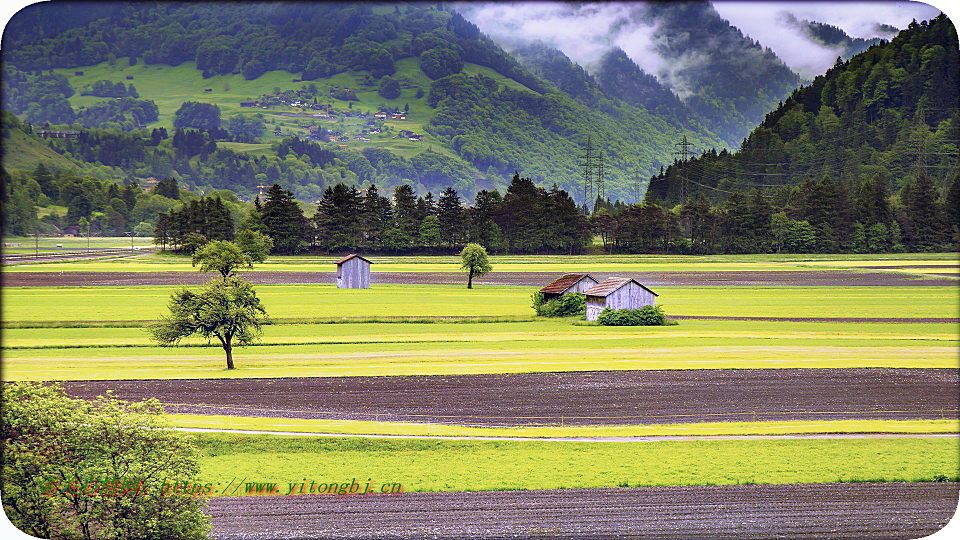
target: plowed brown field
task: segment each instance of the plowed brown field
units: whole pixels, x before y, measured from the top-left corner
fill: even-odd
[[[211,499],[208,511],[213,523],[212,539],[254,538],[261,539],[426,538],[435,539],[474,538],[494,539],[509,538],[541,539],[552,538],[845,538],[872,539],[917,538],[934,533],[949,521],[958,504],[958,483],[863,483],[841,484],[719,486],[448,493],[411,493],[357,497],[346,496],[240,497]]]
[[[309,418],[339,418],[483,425],[554,424],[617,424],[840,419],[920,419],[957,418],[958,371],[950,369],[868,369],[790,369],[623,371],[432,376],[177,380],[67,381],[67,393],[89,399],[113,389],[117,398],[139,400],[154,397],[166,404],[168,412]]]

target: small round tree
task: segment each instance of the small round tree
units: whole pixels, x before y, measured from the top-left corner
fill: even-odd
[[[251,256],[243,251],[237,244],[225,241],[213,241],[206,244],[195,251],[192,258],[192,265],[196,267],[199,263],[201,272],[219,272],[225,280],[234,273],[236,269],[242,267],[251,268],[252,264]]]
[[[235,241],[240,250],[249,255],[253,262],[263,262],[266,258],[273,247],[273,240],[268,236],[257,231],[248,229],[244,229],[237,234]]]
[[[484,247],[475,243],[471,243],[466,245],[460,254],[462,263],[461,269],[468,272],[468,281],[467,288],[472,290],[472,278],[482,276],[490,272],[493,269],[489,263],[487,253]]]

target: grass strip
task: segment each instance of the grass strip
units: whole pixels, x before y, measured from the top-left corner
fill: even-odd
[[[515,441],[468,441],[337,439],[220,434],[193,435],[202,452],[200,477],[206,482],[226,481],[235,477],[278,483],[285,489],[289,482],[334,482],[365,481],[402,483],[404,491],[465,491],[658,486],[855,482],[935,481],[958,480],[958,441],[949,439],[778,440],[747,441],[685,441],[610,443]]]
[[[817,420],[811,421],[795,420],[776,422],[714,422],[632,425],[550,426],[523,426],[487,427],[416,422],[396,422],[330,419],[311,419],[214,415],[168,414],[169,426],[178,427],[324,433],[383,435],[513,437],[610,437],[748,435],[863,433],[960,433],[960,419],[932,420]]]
[[[420,324],[448,324],[526,322],[533,322],[539,319],[533,316],[378,316],[376,317],[287,317],[271,319],[265,325],[328,324],[355,324],[372,323],[395,324],[403,323]],[[54,328],[134,328],[143,327],[155,322],[155,320],[129,320],[125,321],[3,321],[1,327],[15,329]]]

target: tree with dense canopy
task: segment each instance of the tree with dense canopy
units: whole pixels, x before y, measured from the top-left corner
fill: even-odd
[[[227,369],[234,369],[232,350],[234,344],[242,346],[253,343],[262,333],[262,326],[268,321],[266,312],[250,283],[233,277],[226,277],[222,280],[213,280],[197,292],[182,287],[172,295],[169,303],[170,315],[163,315],[150,329],[154,341],[163,346],[178,344],[184,338],[195,335],[208,339],[216,336],[225,352]]]
[[[489,263],[487,253],[483,246],[474,243],[470,243],[465,246],[460,254],[462,263],[461,270],[468,272],[468,281],[467,288],[472,290],[472,279],[475,277],[480,277],[492,271],[492,267]]]
[[[252,258],[236,244],[232,242],[216,240],[208,243],[194,252],[192,259],[192,264],[195,268],[199,263],[201,272],[220,272],[225,282],[239,268],[252,268]]]

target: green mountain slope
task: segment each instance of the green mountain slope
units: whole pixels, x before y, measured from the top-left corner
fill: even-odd
[[[0,154],[5,168],[29,170],[35,168],[38,164],[43,163],[61,169],[71,171],[79,171],[81,167],[70,159],[58,153],[47,144],[33,134],[29,134],[20,128],[19,122],[6,123],[12,119],[5,117]]]
[[[258,145],[227,141],[219,148],[263,157],[277,155],[264,145],[294,135],[304,137],[312,124],[350,139],[329,145],[331,151],[381,149],[407,161],[426,153],[444,157],[440,171],[420,167],[436,160],[423,158],[399,176],[393,168],[364,167],[352,156],[322,165],[328,169],[284,179],[298,195],[308,196],[327,184],[339,168],[341,181],[377,182],[388,187],[411,181],[426,190],[453,184],[470,196],[476,188],[503,187],[516,169],[546,185],[555,183],[577,194],[582,190],[575,157],[589,135],[606,148],[608,193],[612,197],[633,195],[636,172],[648,176],[670,161],[674,143],[684,134],[706,146],[720,142],[708,133],[664,120],[645,108],[613,101],[598,92],[596,100],[584,101],[524,67],[456,13],[438,9],[433,5],[232,4],[206,3],[156,6],[131,2],[103,18],[44,39],[6,38],[5,65],[27,75],[5,78],[6,95],[27,96],[19,101],[4,100],[5,107],[35,123],[70,124],[70,118],[78,118],[82,109],[103,106],[103,97],[30,93],[38,83],[29,73],[54,68],[76,90],[103,80],[135,84],[141,100],[157,104],[159,119],[145,123],[145,136],[160,126],[172,131],[174,114],[185,100],[218,105],[224,126],[231,116],[263,114],[267,129]],[[175,170],[187,184],[232,188],[248,196],[258,174],[274,176],[258,164],[238,179],[199,171],[219,164],[206,162],[217,154],[195,158],[205,163],[167,163],[160,158],[127,164],[127,171],[143,176],[162,176]],[[283,91],[305,91],[320,103],[329,103],[337,113],[334,121],[314,118],[315,110],[281,105],[267,110],[241,107],[239,103]],[[428,105],[432,87],[452,76],[485,96],[487,110],[460,107],[457,119],[439,99]],[[343,114],[409,107],[407,120],[385,122],[381,133],[358,142],[369,120]],[[129,129],[137,120],[129,115],[100,126],[109,129]],[[399,82],[399,96],[383,97],[384,76]],[[513,101],[510,113],[523,112],[515,118],[496,102],[501,91]],[[422,142],[409,141],[402,129],[425,135]],[[357,99],[340,96],[341,88],[349,88]],[[514,99],[518,92],[531,98]],[[62,84],[53,78],[46,86]]]

